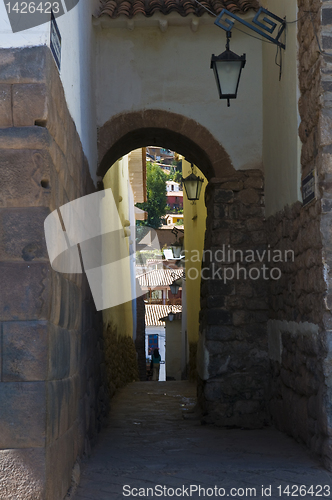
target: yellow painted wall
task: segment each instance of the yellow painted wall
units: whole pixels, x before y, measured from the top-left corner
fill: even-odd
[[[277,46],[262,42],[263,56],[263,160],[265,172],[266,208],[267,216],[271,215],[301,199],[300,186],[300,160],[301,144],[298,135],[299,118],[298,109],[298,97],[299,99],[297,64],[297,22],[286,26],[286,51],[282,50],[282,74],[281,81],[279,81],[279,69],[275,62]],[[297,20],[297,0],[262,0],[263,6],[275,14],[289,22]],[[285,40],[284,34],[281,41]]]
[[[185,230],[184,237],[184,245],[186,252],[186,265],[185,269],[186,275],[186,292],[187,314],[187,329],[188,343],[198,342],[199,326],[200,296],[200,289],[201,279],[200,275],[201,269],[201,262],[204,246],[204,242],[206,222],[206,209],[204,200],[205,190],[207,184],[207,180],[199,169],[195,167],[195,174],[204,179],[204,183],[201,192],[200,199],[193,204],[187,198],[185,191],[183,196],[184,208],[184,226]],[[182,174],[184,178],[191,173],[191,166],[186,160],[182,160]]]
[[[129,219],[129,213],[130,212],[128,191],[129,187],[128,154],[118,160],[108,171],[103,180],[105,190],[111,187],[122,224]],[[133,336],[133,323],[132,302],[127,302],[114,307],[110,308],[103,311],[103,318],[104,324],[111,324],[113,329],[116,329],[118,335],[129,336]],[[124,260],[118,263],[123,267],[122,272],[123,282],[130,288],[131,282],[130,268],[128,263]],[[129,256],[129,245],[128,239],[124,235],[122,240],[118,244],[126,246]],[[113,283],[109,283],[110,288],[117,285]],[[107,252],[107,249],[102,250]]]
[[[177,214],[168,214],[168,219],[169,221],[170,219],[169,224],[175,224],[179,222],[183,223],[183,218],[178,216]]]

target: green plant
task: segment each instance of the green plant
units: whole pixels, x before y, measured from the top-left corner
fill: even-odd
[[[167,201],[166,192],[166,180],[168,180],[168,176],[162,171],[160,167],[155,164],[148,162],[147,165],[147,174],[146,178],[147,190],[147,202],[141,203],[137,203],[136,206],[148,213],[148,220],[138,225],[147,225],[153,228],[158,228],[161,224],[161,217],[166,214],[166,205]]]

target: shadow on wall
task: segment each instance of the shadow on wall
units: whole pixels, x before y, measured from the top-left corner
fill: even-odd
[[[191,382],[197,382],[197,342],[190,342],[189,345],[189,352],[188,373],[188,380]]]
[[[104,335],[104,348],[106,368],[106,379],[110,397],[113,397],[117,389],[122,387],[131,382],[139,380],[139,375],[136,351],[133,339],[128,336],[119,335],[117,331],[117,327],[110,323],[104,325],[103,333]]]

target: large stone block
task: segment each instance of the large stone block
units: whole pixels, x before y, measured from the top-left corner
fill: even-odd
[[[71,340],[72,332],[57,326],[50,324],[49,343],[49,380],[56,380],[68,378],[70,374],[71,366]]]
[[[47,500],[62,500],[66,495],[71,485],[72,471],[75,463],[79,448],[78,445],[78,426],[76,422],[65,434],[51,444],[47,449],[46,469],[47,473],[47,491],[46,496]]]
[[[32,126],[41,124],[45,126],[47,121],[47,101],[48,99],[47,88],[45,84],[15,84],[12,89],[13,105],[13,123],[15,127]]]
[[[11,90],[11,86],[6,84],[0,84],[0,127],[11,127],[13,123],[12,116],[12,107]]]
[[[55,120],[54,118],[54,124],[53,135],[56,142],[66,157],[67,155],[69,147],[68,140],[69,142],[69,140],[67,136],[65,123],[60,120],[61,119]]]
[[[322,37],[322,41],[323,49],[327,49],[328,50],[332,49],[332,37],[330,36],[323,35]]]
[[[245,205],[258,205],[260,200],[260,198],[259,194],[256,190],[251,188],[248,188],[241,191],[237,194],[237,200],[239,201]]]
[[[70,376],[78,375],[80,363],[81,343],[81,332],[76,330],[71,330],[70,333]]]
[[[48,265],[40,263],[0,263],[1,288],[0,297],[0,320],[6,321],[48,319],[50,298],[49,275],[50,270]]]
[[[44,222],[49,213],[49,209],[45,207],[31,207],[27,208],[14,208],[0,209],[0,260],[13,259],[23,260],[29,262],[36,259],[48,260],[48,256],[46,247],[44,231]]]
[[[39,150],[31,150],[27,149],[23,150],[6,149],[1,151],[0,158],[1,191],[0,206],[5,207],[49,206],[50,190],[49,184],[51,164],[51,160],[47,152]]]
[[[234,193],[232,190],[220,189],[216,189],[214,195],[214,202],[217,203],[232,203],[234,200]]]
[[[221,385],[220,381],[216,380],[212,381],[207,381],[204,388],[204,393],[205,397],[208,401],[212,401],[221,400],[223,396],[222,386]]]
[[[214,296],[208,296],[206,300],[206,304],[208,308],[213,308],[224,307],[225,305],[225,297],[216,295]]]
[[[62,289],[61,287],[63,278],[61,273],[56,272],[53,270],[50,271],[51,281],[51,286],[52,292],[51,296],[50,315],[50,322],[55,325],[59,325],[59,321],[61,308],[61,297]]]
[[[239,400],[235,403],[234,407],[234,411],[239,414],[252,414],[257,412],[258,413],[260,409],[261,404],[260,401],[248,400]]]
[[[52,187],[51,191],[50,208],[52,211],[60,207],[65,204],[67,200],[65,198],[65,190],[62,182],[61,181],[59,173],[54,169],[51,173],[50,178],[50,183]]]
[[[211,309],[206,312],[206,316],[207,324],[210,325],[227,325],[232,324],[232,316],[230,312],[225,310],[219,309]]]
[[[203,294],[212,295],[223,295],[225,296],[230,295],[234,293],[234,284],[228,282],[224,283],[224,281],[220,279],[211,279],[202,283],[202,292]]]
[[[328,6],[322,9],[322,25],[328,25],[332,24],[332,10],[330,6]]]
[[[82,307],[82,302],[83,300],[81,288],[67,278],[76,277],[76,275],[67,275],[52,272],[52,296],[51,319],[53,323],[67,329],[72,330],[79,328],[81,323]]]
[[[71,120],[66,101],[63,86],[61,80],[60,81],[58,70],[53,63],[50,68],[51,71],[49,80],[50,100],[55,106],[54,110],[56,113],[64,123],[68,120]]]
[[[264,180],[262,176],[249,176],[245,181],[244,187],[246,188],[263,189],[264,185]]]
[[[239,191],[243,189],[243,181],[236,178],[234,178],[222,183],[221,184],[222,191],[223,190]]]
[[[5,49],[0,49],[0,81],[4,83],[37,83],[46,82],[47,78],[47,73],[46,69],[50,61],[51,56],[50,49],[45,46],[40,46],[38,47],[17,48]]]
[[[11,322],[3,324],[2,357],[2,382],[23,381],[41,381],[46,380],[47,376],[48,360],[48,326],[47,322]]]
[[[267,367],[267,355],[265,350],[262,350],[266,347],[264,345],[260,351],[255,345],[248,344],[243,341],[221,342],[207,341],[206,346],[210,354],[209,369],[210,378],[226,373],[243,372],[247,372],[249,377],[253,377],[257,368],[263,372]],[[263,386],[263,380],[259,383]]]
[[[211,341],[225,341],[234,340],[236,337],[236,333],[234,329],[232,327],[228,326],[223,326],[211,325],[213,326],[208,326],[205,330],[205,332],[206,340]]]
[[[242,310],[233,311],[232,318],[232,322],[234,326],[238,326],[248,324],[250,319],[250,315],[249,311],[241,309]]]
[[[44,382],[2,382],[0,385],[0,406],[1,410],[0,443],[0,449],[28,448],[33,447],[41,447],[45,446],[46,410],[46,394]]]
[[[47,386],[48,388],[48,410],[47,433],[47,442],[51,443],[67,432],[74,423],[78,416],[79,388],[79,378],[75,376],[67,379],[48,382]]]
[[[28,448],[26,449],[16,449],[0,450],[0,499],[5,500],[45,500],[46,496],[46,465],[45,448]]]
[[[68,328],[70,320],[70,285],[69,281],[62,276],[60,276],[61,289],[61,296],[60,301],[61,299],[60,308],[59,325],[64,328]]]
[[[34,126],[32,127],[20,127],[0,128],[0,149],[18,149],[47,150],[54,141],[52,141],[48,130],[43,127]]]

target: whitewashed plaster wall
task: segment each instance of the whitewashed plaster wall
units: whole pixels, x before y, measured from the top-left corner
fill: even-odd
[[[96,110],[94,84],[94,57],[95,51],[94,29],[92,23],[92,15],[98,10],[99,0],[80,0],[77,6],[56,19],[62,39],[61,64],[60,76],[63,84],[67,104],[71,115],[74,121],[82,143],[83,150],[88,160],[92,178],[96,181],[97,147]],[[0,0],[0,47],[5,48],[50,45],[50,24],[48,23],[17,33],[12,33],[4,3]]]
[[[92,17],[99,5],[99,0],[80,0],[79,4],[65,15],[57,19],[62,39],[62,54],[61,77],[69,110],[75,122],[82,144],[84,152],[88,160],[92,178],[96,182],[97,146],[96,110],[94,84],[94,71],[95,47],[94,30],[92,24]]]
[[[7,12],[4,2],[2,0],[0,3],[0,48],[35,46],[44,45],[49,45],[50,31],[50,27],[49,23],[45,24],[26,30],[20,32],[14,33],[12,31]]]
[[[195,120],[207,128],[224,147],[230,156],[235,169],[262,168],[262,55],[261,42],[234,30],[230,49],[239,54],[247,53],[247,65],[243,70],[237,99],[232,101],[228,109],[225,100],[219,100],[214,76],[210,66],[211,54],[219,54],[225,50],[226,35],[224,31],[213,24],[215,18],[205,15],[200,19],[189,16],[184,18],[174,12],[166,16],[155,14],[150,19],[138,14],[133,20],[128,21],[121,16],[115,21],[104,16],[94,21],[97,28],[96,35],[97,46],[96,77],[97,110],[97,122],[100,127],[115,115],[146,109],[156,109],[174,112]]]
[[[286,32],[286,49],[282,54],[282,76],[279,82],[279,68],[275,65],[276,46],[263,42],[263,87],[264,103],[263,122],[264,126],[263,143],[263,156],[265,175],[266,209],[267,217],[281,210],[287,205],[291,205],[297,201],[302,199],[300,190],[301,184],[301,144],[298,133],[298,129],[300,122],[298,103],[300,93],[298,83],[298,58],[297,25],[296,21],[298,12],[297,0],[264,0],[264,7],[282,18],[286,16],[287,25]]]

